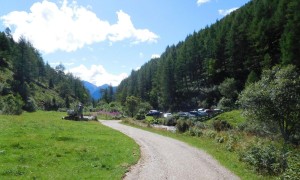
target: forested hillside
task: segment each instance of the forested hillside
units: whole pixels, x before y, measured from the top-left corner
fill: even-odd
[[[75,77],[71,74],[64,74],[64,65],[58,65],[55,69],[51,68],[49,64],[44,62],[39,52],[23,37],[17,42],[14,41],[10,33],[8,27],[4,32],[0,32],[0,112],[7,114],[20,114],[22,110],[30,111],[34,111],[38,109],[47,110],[56,110],[59,108],[68,108],[74,103],[83,102],[81,103],[86,103],[90,101],[89,94],[82,84],[81,80]]]
[[[300,4],[300,0],[252,0],[244,6],[218,21],[214,24],[190,35],[183,41],[175,45],[168,46],[160,58],[151,60],[143,66],[137,71],[132,71],[131,75],[126,79],[122,81],[118,88],[117,95],[117,99],[124,104],[127,96],[134,96],[139,97],[144,101],[150,102],[153,107],[163,110],[184,110],[199,107],[204,107],[208,108],[212,106],[233,107],[238,95],[247,85],[260,79],[260,75],[264,69],[268,69],[278,64],[284,66],[288,64],[293,64],[300,68],[300,13],[299,15]]]

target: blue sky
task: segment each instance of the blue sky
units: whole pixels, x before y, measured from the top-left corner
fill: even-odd
[[[172,45],[184,40],[186,36],[190,34],[214,23],[217,19],[221,19],[227,14],[251,0],[78,0],[74,1],[60,0],[10,0],[0,2],[0,30],[4,31],[6,27],[10,27],[14,38],[17,42],[20,36],[26,37],[41,53],[45,62],[47,62],[54,67],[60,63],[64,65],[67,71],[71,72],[75,75],[96,85],[109,84],[118,85],[120,81],[129,75],[131,71],[137,69],[152,58],[160,56],[168,45]]]

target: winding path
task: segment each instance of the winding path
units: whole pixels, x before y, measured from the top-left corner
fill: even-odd
[[[119,131],[134,139],[140,146],[141,150],[141,158],[137,164],[133,166],[129,172],[126,175],[124,179],[127,180],[175,180],[213,180],[226,179],[230,180],[239,179],[238,177],[222,166],[208,154],[202,151],[177,140],[146,131],[128,126],[118,123],[121,121],[99,121],[103,124]]]

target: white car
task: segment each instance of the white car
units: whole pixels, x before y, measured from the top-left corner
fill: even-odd
[[[170,113],[165,113],[164,112],[163,117],[168,118],[166,117],[171,117],[173,115]]]

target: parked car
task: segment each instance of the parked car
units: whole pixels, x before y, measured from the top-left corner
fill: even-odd
[[[161,112],[157,110],[151,110],[145,115],[148,116],[160,116]]]
[[[216,113],[220,113],[224,111],[220,109],[219,109],[214,109],[212,110]]]
[[[194,117],[196,116],[188,112],[179,112],[178,115],[180,117],[186,117],[191,118],[189,117]]]
[[[196,117],[200,117],[207,116],[209,115],[205,112],[199,111],[191,111],[188,113],[195,115]]]
[[[164,112],[163,117],[168,118],[166,117],[171,117],[173,115],[170,113],[165,113]]]

